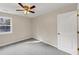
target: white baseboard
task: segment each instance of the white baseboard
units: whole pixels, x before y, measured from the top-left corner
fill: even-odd
[[[26,36],[24,37],[18,38],[15,42],[15,40],[8,42],[1,44],[0,43],[0,47],[8,45],[14,43],[24,40],[26,40],[33,37],[29,36]]]
[[[58,47],[48,42],[43,40],[44,39],[35,38],[34,36],[34,39],[36,39],[42,42],[50,45],[54,47],[58,48]]]

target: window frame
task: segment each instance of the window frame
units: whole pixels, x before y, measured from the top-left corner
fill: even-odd
[[[0,36],[2,34],[8,34],[12,33],[12,18],[11,17],[1,16],[0,17],[0,18],[9,19],[10,19],[10,25],[0,25],[1,26],[10,26],[10,31],[6,32],[8,31],[0,32]]]

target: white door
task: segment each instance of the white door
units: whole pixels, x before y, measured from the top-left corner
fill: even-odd
[[[71,11],[73,12],[62,13],[64,14],[59,14],[57,18],[57,30],[58,36],[57,34],[58,38],[58,48],[62,50],[71,54],[77,54],[77,15],[76,11]]]

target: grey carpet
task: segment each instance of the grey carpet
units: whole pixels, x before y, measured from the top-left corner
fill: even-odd
[[[38,42],[40,41],[34,43],[34,41],[38,41],[34,39],[29,39],[31,40],[28,40],[18,43],[10,45],[5,46],[0,48],[0,55],[70,55],[68,53],[61,51],[58,49],[54,47],[49,45],[42,42]]]

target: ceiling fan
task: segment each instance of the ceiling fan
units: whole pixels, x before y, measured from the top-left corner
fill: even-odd
[[[36,13],[35,12],[31,10],[33,9],[37,6],[33,5],[32,6],[30,5],[23,5],[22,3],[18,3],[23,9],[24,10],[20,9],[15,10],[18,11],[24,11],[24,14],[32,13]]]

